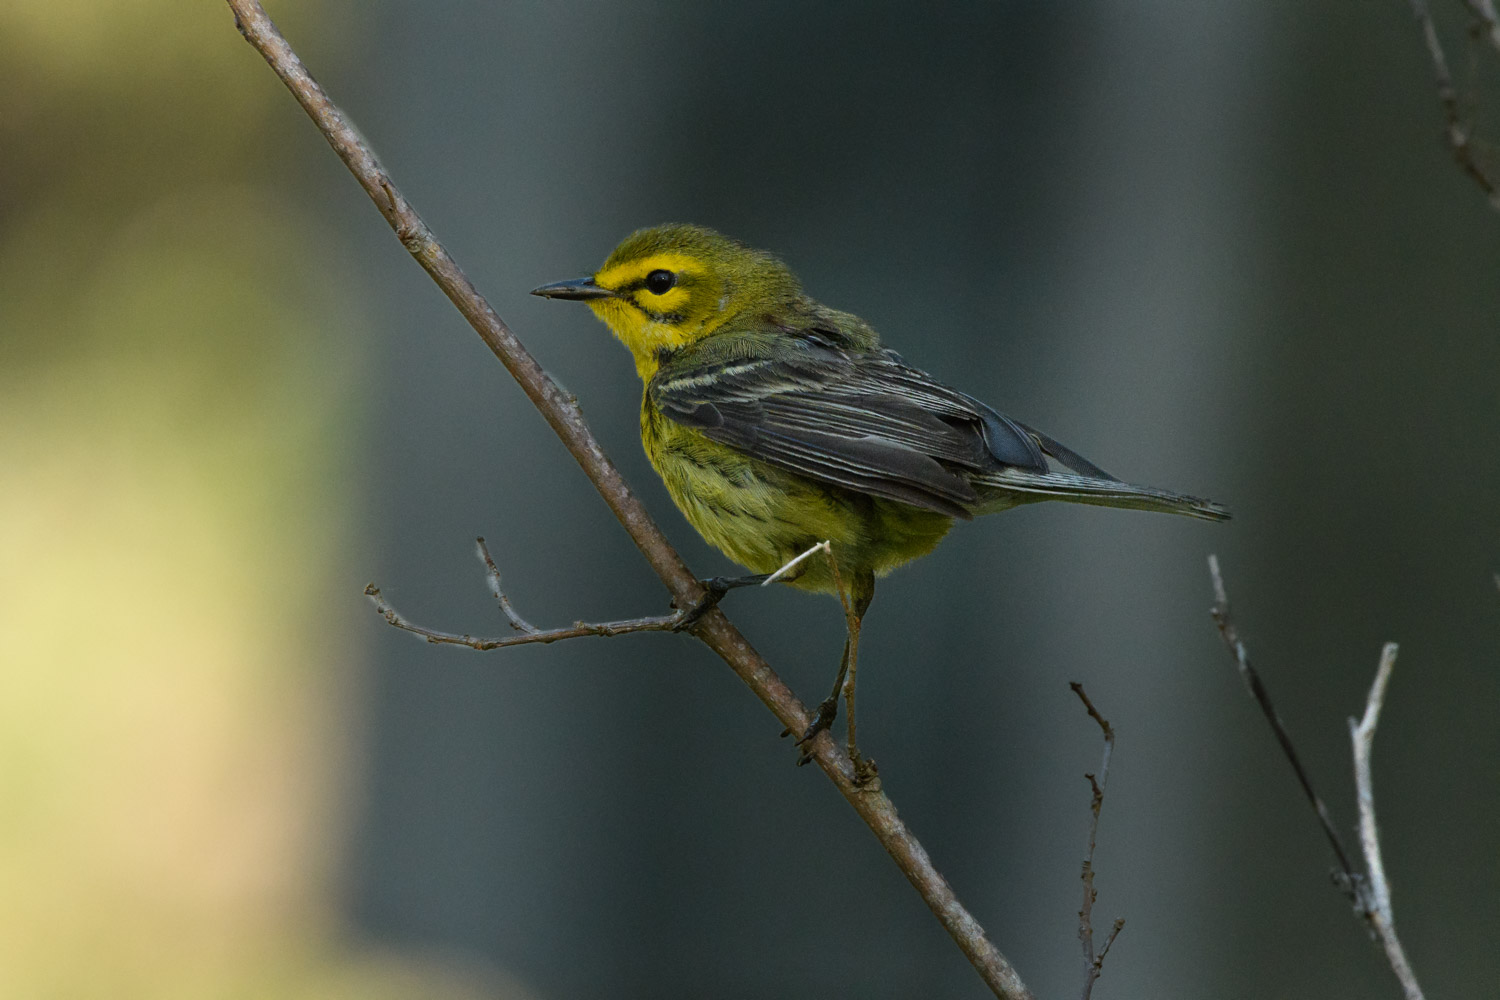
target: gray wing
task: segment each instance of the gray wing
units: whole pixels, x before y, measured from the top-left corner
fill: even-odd
[[[1100,472],[1062,446],[902,362],[893,352],[847,353],[816,336],[799,338],[794,346],[772,358],[718,359],[697,365],[686,359],[657,374],[647,390],[661,414],[752,457],[826,483],[967,519],[979,498],[968,476],[1010,468],[1046,473],[1048,453],[1065,464],[1080,463],[1090,476]]]

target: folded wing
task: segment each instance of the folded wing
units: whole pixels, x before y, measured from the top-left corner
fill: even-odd
[[[653,378],[647,391],[661,414],[743,453],[819,481],[969,519],[980,499],[971,477],[1009,469],[1046,474],[1048,455],[1084,475],[1111,478],[1061,445],[901,362],[893,352],[849,353],[816,336],[802,338],[774,357],[681,359]]]

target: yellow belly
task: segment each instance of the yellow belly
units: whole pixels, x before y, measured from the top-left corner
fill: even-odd
[[[825,484],[760,462],[659,415],[646,399],[642,408],[642,436],[646,453],[683,515],[705,540],[752,573],[771,573],[818,542],[830,540],[847,588],[863,575],[879,576],[930,551],[950,529],[951,518],[935,512]],[[829,592],[835,588],[825,559],[809,559],[794,585],[805,589]]]

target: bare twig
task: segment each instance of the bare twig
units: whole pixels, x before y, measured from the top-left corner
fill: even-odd
[[[545,644],[568,639],[593,636],[608,637],[643,631],[672,631],[680,624],[681,614],[597,623],[578,622],[569,627],[489,638],[440,631],[416,624],[406,619],[389,604],[375,585],[370,583],[363,592],[371,599],[379,613],[393,626],[425,638],[429,643],[459,645],[482,651],[529,644]]]
[[[1479,162],[1472,140],[1471,125],[1465,121],[1444,50],[1426,0],[1409,0],[1411,10],[1421,29],[1432,65],[1439,100],[1445,120],[1445,135],[1455,161],[1483,190],[1493,207],[1500,211],[1500,182]],[[1469,0],[1469,5],[1481,22],[1487,25],[1492,43],[1500,50],[1500,28],[1496,27],[1493,0]]]
[[[488,638],[440,631],[416,624],[407,619],[385,600],[379,589],[372,582],[364,591],[381,615],[393,626],[420,636],[430,643],[460,645],[480,651],[529,644],[545,644],[567,639],[595,636],[610,637],[637,632],[678,630],[689,617],[689,611],[679,611],[673,614],[599,623],[576,622],[571,626],[549,630],[542,630],[529,623],[516,612],[502,589],[499,571],[482,538],[477,541],[477,555],[486,568],[486,578],[492,594],[511,625],[520,634]]]
[[[1359,833],[1368,875],[1364,896],[1367,917],[1408,1000],[1422,1000],[1423,994],[1396,933],[1389,886],[1384,868],[1376,821],[1370,761],[1374,738],[1386,688],[1395,664],[1398,648],[1396,643],[1387,643],[1383,649],[1376,676],[1370,690],[1363,718],[1358,721],[1351,717],[1348,721],[1351,737],[1359,814]]]
[[[1230,616],[1229,600],[1216,555],[1207,557],[1217,601],[1211,613],[1222,637],[1234,657],[1240,676],[1270,725],[1301,786],[1305,796],[1316,812],[1325,835],[1336,856],[1339,867],[1334,880],[1353,904],[1360,905],[1360,876],[1354,869],[1325,804],[1315,790],[1283,723],[1258,675],[1249,660],[1247,651]]]
[[[1385,644],[1376,676],[1369,694],[1363,720],[1349,718],[1360,819],[1360,839],[1368,875],[1354,872],[1323,803],[1313,790],[1282,723],[1251,663],[1230,617],[1228,599],[1216,556],[1208,557],[1217,601],[1212,613],[1222,635],[1234,655],[1242,677],[1270,723],[1307,796],[1314,807],[1341,866],[1335,879],[1385,950],[1388,961],[1409,1000],[1421,1000],[1423,995],[1396,935],[1388,883],[1385,875],[1375,820],[1373,790],[1370,773],[1370,751],[1384,695],[1396,659],[1397,644]]]
[[[1092,907],[1098,895],[1094,887],[1094,860],[1097,832],[1114,744],[1114,731],[1108,722],[1095,708],[1079,682],[1071,682],[1070,687],[1080,699],[1088,712],[1102,730],[1104,747],[1098,773],[1085,775],[1091,786],[1091,819],[1088,830],[1086,854],[1082,867],[1083,899],[1080,911],[1079,939],[1083,950],[1084,968],[1084,980],[1080,1000],[1089,1000],[1094,984],[1101,974],[1105,957],[1126,922],[1121,918],[1116,920],[1101,949],[1095,954],[1092,920]]]
[[[500,609],[513,628],[525,634],[538,634],[540,630],[521,617],[514,609],[503,590],[499,571],[488,549],[484,537],[478,537],[476,541],[477,552],[486,569],[486,581]]]
[[[770,574],[761,582],[760,586],[766,587],[787,577],[788,574],[803,562],[814,554],[820,551],[826,553],[832,563],[831,541],[825,540],[810,547],[781,566],[775,572]]]
[[[405,247],[447,295],[513,377],[568,449],[681,608],[696,606],[705,591],[638,501],[585,423],[575,403],[555,384],[480,294],[399,191],[343,112],[331,101],[256,0],[227,0],[240,33],[266,59],[381,211]],[[866,823],[996,996],[1018,1000],[1032,996],[1013,967],[988,939],[982,927],[963,906],[883,792],[866,790],[855,783],[853,765],[825,733],[803,746]],[[786,727],[800,733],[808,727],[808,711],[718,608],[701,615],[691,632],[715,651]]]

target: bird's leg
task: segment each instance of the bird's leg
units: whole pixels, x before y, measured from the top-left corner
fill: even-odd
[[[797,763],[799,767],[811,759],[810,750],[806,749],[806,745],[821,732],[828,730],[837,717],[839,696],[843,689],[850,660],[850,640],[846,638],[839,669],[831,692],[818,706],[814,720],[806,729],[797,741],[797,745],[805,748]]]
[[[847,706],[849,755],[854,768],[855,783],[865,785],[877,777],[875,762],[863,757],[858,750],[855,713],[855,692],[859,636],[863,618],[873,598],[874,574],[867,571],[855,578],[855,592],[852,598],[845,592],[842,578],[830,552],[830,564],[837,593],[845,612],[847,634],[839,669],[834,686],[828,698],[818,705],[816,716],[797,743],[805,748],[798,762],[799,766],[810,760],[810,750],[804,746],[819,733],[829,728],[837,715],[839,694],[843,694]]]
[[[858,617],[851,617],[848,624],[848,644],[847,667],[848,679],[843,691],[846,704],[847,750],[855,769],[856,783],[863,784],[865,779],[861,778],[861,772],[866,768],[866,763],[858,751],[855,706],[859,633],[861,621]]]
[[[873,597],[873,575],[866,580],[859,581],[864,585],[856,595],[847,618],[848,635],[846,656],[848,677],[844,692],[847,708],[847,743],[849,756],[854,768],[854,780],[857,785],[865,785],[878,777],[875,762],[862,756],[858,748],[857,741],[855,706],[859,636],[863,617]]]
[[[715,607],[731,589],[763,584],[768,578],[770,574],[753,574],[739,577],[715,577],[699,581],[705,591],[703,597],[684,611],[678,623],[673,627],[673,631],[685,631],[692,628],[702,617],[708,611]]]

